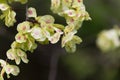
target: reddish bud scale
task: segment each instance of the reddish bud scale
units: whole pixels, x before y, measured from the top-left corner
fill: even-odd
[[[21,36],[17,36],[19,37],[16,39],[20,40],[21,38]]]
[[[28,10],[28,14],[32,15],[33,14],[32,10]]]
[[[26,30],[26,25],[25,27],[24,25],[22,30]]]
[[[79,4],[81,1],[82,0],[78,0]]]

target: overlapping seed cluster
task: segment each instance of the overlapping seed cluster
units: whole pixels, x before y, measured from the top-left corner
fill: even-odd
[[[24,4],[28,1],[26,0],[0,0],[0,11],[2,11],[2,14],[0,15],[0,19],[5,21],[5,25],[9,27],[14,25],[14,24],[16,21],[15,16],[16,18],[16,14],[14,10],[12,10],[12,8],[6,3],[10,3],[9,4],[15,1],[15,2],[19,2],[23,4]]]
[[[27,52],[33,52],[37,47],[37,43],[44,44],[50,44],[48,43],[54,44],[58,42],[61,38],[62,36],[61,46],[65,48],[67,52],[75,52],[76,50],[76,44],[80,44],[82,41],[82,40],[79,36],[75,35],[77,32],[77,31],[81,26],[83,21],[85,20],[89,20],[91,19],[89,16],[89,15],[85,9],[85,7],[82,0],[51,0],[51,8],[53,12],[63,17],[65,17],[67,25],[65,26],[60,24],[56,24],[55,21],[54,17],[50,16],[52,15],[37,16],[37,13],[35,8],[31,7],[27,9],[26,14],[26,21],[22,21],[24,22],[18,24],[17,26],[17,30],[18,32],[15,37],[15,41],[11,44],[11,49],[8,50],[6,54],[8,59],[11,60],[15,60],[16,64],[19,65],[22,60],[24,63],[28,63],[29,61],[27,57]],[[7,2],[3,1],[1,1],[0,5],[0,9],[2,12],[1,19],[4,19],[5,21],[6,26],[13,26],[16,21],[15,17],[16,15],[16,14],[7,3],[11,3],[10,4],[15,1],[17,2],[21,2],[23,4],[27,2],[27,0],[7,0]],[[0,60],[0,64],[2,68],[0,76],[0,80],[4,80],[5,79],[3,77],[5,72],[8,76],[8,78],[10,77],[9,74],[12,74],[16,76],[20,72],[18,67],[14,65],[10,65],[8,62],[1,59]]]
[[[0,76],[0,80],[4,80],[3,75],[4,77],[4,73],[6,73],[8,78],[10,78],[10,74],[15,75],[13,76],[17,76],[18,75],[20,71],[18,67],[14,65],[10,65],[10,64],[3,60],[0,60],[0,63],[2,68]]]
[[[0,3],[0,10],[2,11],[2,15],[0,15],[0,19],[4,19],[5,23],[5,25],[9,27],[15,25],[13,24],[17,21],[16,20],[15,18],[16,14],[10,7],[10,6],[4,3]]]
[[[66,26],[64,30],[63,29],[64,35],[62,38],[62,47],[65,47],[66,51],[69,52],[75,52],[76,50],[76,44],[80,44],[82,42],[81,38],[74,34],[78,33],[77,32],[77,31],[81,26],[84,20],[91,20],[91,18],[89,16],[88,12],[87,12],[83,3],[83,0],[51,0],[51,10],[55,13],[63,17],[65,17],[67,25]]]
[[[19,2],[23,4],[24,4],[28,1],[26,0],[0,0],[0,13],[1,11],[0,15],[0,19],[3,20],[4,20],[6,26],[9,27],[13,26],[16,21],[15,16],[16,18],[16,14],[14,10],[12,10],[11,6],[8,4],[10,4],[15,1],[15,2]],[[0,59],[0,64],[1,68],[0,71],[1,69],[0,76],[0,80],[4,80],[3,75],[4,77],[5,72],[6,73],[8,78],[10,78],[9,74],[10,75],[11,74],[15,76],[17,76],[18,75],[20,71],[18,67],[14,65],[10,65],[7,61]],[[8,59],[14,60],[14,58],[17,64],[18,64],[20,60],[19,61],[18,56],[25,62],[26,62],[28,61],[24,59],[26,59],[26,54],[24,54],[22,50],[18,49],[19,50],[13,49],[11,49],[7,51],[7,55]],[[17,56],[16,52],[20,53],[22,54],[18,54]],[[15,42],[12,44],[12,48],[13,46]]]

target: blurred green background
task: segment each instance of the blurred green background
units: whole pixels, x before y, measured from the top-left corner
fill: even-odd
[[[66,53],[64,49],[61,48],[60,43],[59,43],[55,45],[39,45],[37,49],[34,53],[30,54],[31,53],[28,54],[30,62],[27,64],[23,64],[23,62],[20,66],[21,72],[19,76],[12,78],[8,80],[120,80],[120,50],[118,50],[111,52],[107,53],[103,53],[97,48],[96,44],[96,40],[98,33],[104,29],[108,29],[112,28],[114,24],[120,25],[120,0],[84,0],[84,4],[86,5],[86,8],[90,15],[92,19],[92,21],[85,21],[81,29],[79,30],[78,35],[83,39],[83,43],[82,44],[77,46],[77,50],[75,54],[70,54]],[[6,51],[10,48],[10,45],[14,39],[15,34],[17,33],[16,28],[16,26],[9,28],[5,27],[1,20],[0,22],[0,58],[1,58],[5,59],[6,55]],[[36,8],[38,15],[43,15],[50,14],[54,16],[56,20],[56,23],[66,24],[64,18],[52,13],[50,10],[50,0],[29,0],[28,6],[31,6]],[[18,23],[22,22],[25,18],[25,5],[23,5],[16,3],[18,4],[13,4],[14,9],[17,13],[17,19]]]

